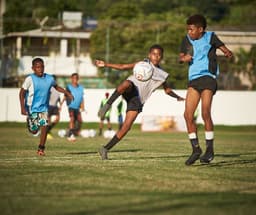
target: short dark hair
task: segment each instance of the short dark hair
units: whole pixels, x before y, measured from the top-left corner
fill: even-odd
[[[40,63],[44,64],[44,62],[42,58],[37,58],[39,57],[35,58],[32,60],[32,64],[33,66],[38,62],[42,62]]]
[[[76,76],[79,78],[79,74],[77,73],[73,73],[72,72],[71,77]]]
[[[199,14],[194,14],[196,15],[193,15],[188,18],[186,23],[188,24],[186,25],[194,25],[198,27],[202,27],[205,30],[207,26],[207,22],[205,17],[204,16]]]
[[[159,49],[163,55],[164,51],[163,47],[158,44],[155,44],[151,46],[149,50],[150,53],[153,49]]]

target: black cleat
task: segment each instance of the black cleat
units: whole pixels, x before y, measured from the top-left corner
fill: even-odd
[[[202,154],[202,151],[200,147],[199,146],[194,148],[193,147],[193,151],[190,157],[186,160],[185,164],[187,165],[191,165],[195,163],[195,161],[199,159],[201,154]]]
[[[111,104],[110,106],[107,102],[98,112],[98,115],[100,119],[104,119],[106,112],[111,108]]]
[[[206,150],[205,154],[200,157],[200,162],[203,163],[207,163],[207,164],[211,162],[214,158],[214,153],[213,148],[208,147]]]
[[[98,151],[102,159],[103,160],[107,160],[108,159],[107,152],[108,154],[108,150],[104,147],[102,146]]]

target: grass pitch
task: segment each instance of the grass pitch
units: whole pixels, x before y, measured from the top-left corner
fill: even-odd
[[[46,156],[39,158],[36,154],[38,139],[30,136],[26,130],[25,124],[1,123],[0,128],[0,211],[1,215],[13,214],[26,215],[34,214],[65,215],[85,215],[150,214],[154,215],[163,214],[197,214],[230,214],[234,215],[241,214],[256,214],[256,127],[215,127],[215,159],[210,165],[201,165],[198,161],[195,165],[187,167],[183,164],[191,152],[186,133],[171,132],[161,133],[142,133],[136,124],[130,132],[109,154],[109,160],[102,161],[97,152],[98,148],[108,141],[102,137],[88,138],[79,138],[75,143],[71,143],[62,138],[57,137],[57,131],[62,125],[53,130],[54,139],[47,141]],[[205,150],[203,129],[199,129],[202,148]],[[97,124],[86,124],[83,126],[96,128]]]

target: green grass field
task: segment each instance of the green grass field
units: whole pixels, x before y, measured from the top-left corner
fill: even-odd
[[[256,126],[250,127],[228,127],[220,126],[215,128],[215,160],[209,165],[202,165],[198,162],[194,165],[189,167],[185,166],[184,162],[191,152],[186,133],[171,132],[157,133],[142,133],[136,124],[131,131],[109,154],[109,160],[102,161],[97,153],[99,147],[106,143],[106,139],[99,137],[87,139],[78,138],[77,143],[71,143],[62,138],[57,137],[57,131],[63,124],[58,126],[53,132],[55,139],[47,141],[46,157],[38,157],[36,153],[38,138],[31,137],[26,130],[25,124],[11,123],[0,123],[0,143],[1,147],[0,156],[0,215],[12,214],[27,215],[33,214],[68,215],[87,215],[150,214],[154,215],[161,214],[182,214],[196,215],[205,214],[230,214],[234,215],[241,214],[256,214]],[[200,127],[199,134],[202,141],[201,146],[205,149],[203,139],[204,133]],[[84,126],[96,128],[96,124],[85,124]]]

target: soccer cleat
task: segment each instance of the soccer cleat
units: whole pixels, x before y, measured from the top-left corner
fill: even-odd
[[[44,150],[42,149],[38,149],[37,154],[40,156],[45,156]]]
[[[185,164],[187,165],[191,165],[195,163],[195,161],[199,159],[201,154],[202,154],[202,150],[201,150],[200,146],[196,147],[193,147],[193,151],[190,157],[186,160]]]
[[[110,106],[107,102],[98,112],[98,115],[100,119],[103,119],[104,118],[106,113],[111,107],[111,104]]]
[[[203,163],[210,163],[214,158],[214,152],[212,147],[207,147],[206,150],[205,154],[200,157],[200,162]]]
[[[107,160],[108,159],[108,155],[107,154],[108,150],[104,147],[102,146],[98,151],[102,159],[103,160]]]
[[[75,142],[76,140],[75,136],[73,134],[66,139],[71,142]]]

